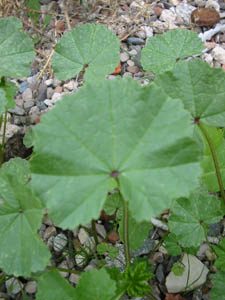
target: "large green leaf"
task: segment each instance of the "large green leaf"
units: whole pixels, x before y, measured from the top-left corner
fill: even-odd
[[[218,245],[214,247],[217,255],[218,257],[215,264],[216,268],[225,272],[225,238],[224,238],[220,241],[219,245]]]
[[[131,79],[118,79],[111,81],[106,80],[99,84],[87,84],[75,94],[65,96],[48,114],[43,116],[42,121],[33,128],[34,134],[34,155],[31,160],[32,179],[31,184],[48,208],[52,218],[57,225],[64,228],[73,228],[80,224],[87,224],[91,219],[99,216],[108,192],[112,177],[117,175],[121,192],[125,200],[129,201],[129,208],[134,218],[139,222],[147,220],[158,215],[165,209],[171,207],[171,202],[175,197],[186,196],[197,186],[201,171],[199,161],[201,157],[198,146],[192,139],[193,125],[190,121],[190,114],[185,110],[179,100],[171,100],[163,94],[154,86],[142,87],[136,82]]]
[[[185,108],[191,112],[193,119],[200,118],[201,121],[209,125],[223,127],[225,126],[225,87],[224,83],[225,79],[225,72],[221,69],[209,67],[209,64],[199,59],[195,59],[187,62],[180,62],[176,64],[175,68],[171,71],[166,72],[157,76],[155,83],[164,90],[166,94],[173,98],[178,98],[182,100]]]
[[[33,45],[28,35],[25,34],[22,30],[22,24],[20,20],[14,17],[9,17],[0,19],[0,77],[5,76],[16,78],[23,77],[29,75],[30,71],[30,62],[34,59],[35,53],[33,50]]]
[[[148,40],[146,45],[142,51],[142,60],[141,58],[142,65],[145,70],[150,71],[154,73],[161,73],[171,69],[175,66],[177,61],[193,55],[199,55],[205,47],[201,40],[198,36],[196,32],[186,30],[182,30],[178,29],[169,31],[161,35],[157,35],[153,37]]]
[[[218,221],[222,218],[223,214],[221,210],[221,205],[219,199],[211,195],[209,195],[205,187],[200,187],[190,195],[189,199],[178,199],[175,204],[173,209],[173,213],[169,219],[169,225],[170,231],[176,235],[178,240],[180,244],[186,247],[194,246],[195,247],[201,244],[205,237],[205,232],[208,224],[214,223]]]
[[[210,299],[212,300],[216,300],[220,299],[221,300],[225,300],[224,286],[225,280],[225,272],[221,271],[220,271],[216,273],[213,278],[213,286],[210,292]]]
[[[41,224],[43,213],[43,209],[39,202],[27,184],[30,176],[28,173],[28,162],[18,158],[15,158],[4,164],[0,170],[0,232],[0,267],[8,274],[12,274],[16,276],[20,276],[28,277],[33,272],[43,270],[49,261],[50,257],[50,254],[47,248],[42,242],[37,233],[37,231]]]
[[[90,270],[83,273],[81,279],[80,279],[76,288],[73,288],[57,271],[53,271],[46,273],[40,277],[38,287],[37,300],[41,300],[45,299],[52,300],[98,300],[102,299],[107,300],[111,300],[115,294],[116,290],[116,282],[109,278],[111,277],[103,267],[101,270]]]
[[[86,80],[95,81],[98,79],[102,79],[107,75],[114,71],[115,68],[120,60],[119,53],[120,43],[116,36],[112,32],[102,25],[86,24],[74,28],[71,32],[67,32],[56,46],[54,55],[52,61],[52,63],[56,77],[62,80],[70,79],[80,72],[82,70],[86,68],[84,78]]]

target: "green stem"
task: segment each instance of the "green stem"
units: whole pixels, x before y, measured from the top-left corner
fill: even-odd
[[[198,122],[198,127],[199,127],[209,146],[213,160],[215,169],[218,182],[220,189],[221,195],[225,204],[225,195],[224,190],[221,173],[220,170],[217,158],[215,149],[213,144],[209,136],[207,131],[201,122]]]
[[[52,266],[47,266],[46,268],[49,270],[57,270],[61,272],[71,273],[80,275],[81,273],[81,272],[76,270],[70,269],[61,268]]]
[[[1,116],[0,119],[0,128],[1,130],[3,120],[3,116]]]
[[[129,267],[130,263],[130,254],[129,237],[128,221],[129,217],[128,207],[128,203],[124,198],[123,201],[123,226],[124,244],[124,249],[125,255],[126,267]]]
[[[6,110],[4,117],[3,132],[2,142],[3,152],[4,150],[5,141],[6,131],[7,117],[7,112]]]

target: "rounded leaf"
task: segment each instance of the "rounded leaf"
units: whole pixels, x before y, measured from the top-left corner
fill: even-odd
[[[20,20],[14,17],[9,17],[0,19],[0,76],[6,76],[16,78],[24,77],[30,74],[30,62],[35,58],[35,53],[33,50],[33,45],[28,35],[27,35],[21,30],[23,29],[22,24]]]
[[[43,209],[39,202],[27,185],[28,173],[28,162],[18,158],[16,159],[12,159],[7,163],[4,164],[0,170],[0,237],[1,241],[0,246],[0,267],[8,274],[12,274],[15,276],[20,276],[29,277],[31,273],[43,270],[49,261],[50,257],[50,254],[47,248],[41,240],[37,232],[38,228],[40,227],[43,215]]]
[[[120,190],[125,200],[129,201],[129,207],[132,214],[137,221],[147,220],[158,215],[165,209],[171,207],[172,199],[182,196],[187,196],[197,186],[199,177],[201,173],[200,164],[201,155],[197,144],[192,138],[194,125],[190,121],[190,114],[184,110],[181,101],[169,99],[154,86],[142,87],[136,82],[132,80],[118,79],[111,81],[107,80],[98,85],[94,84],[87,84],[76,93],[64,97],[48,114],[43,116],[42,121],[33,128],[34,134],[34,155],[31,160],[32,186],[46,205],[52,218],[57,225],[64,228],[73,228],[81,224],[86,224],[93,218],[98,218],[110,188],[112,177],[118,178]]]
[[[79,71],[85,70],[84,79],[87,81],[102,79],[114,70],[120,60],[119,52],[120,42],[113,32],[112,32],[102,25],[86,24],[74,28],[69,32],[64,35],[56,46],[52,61],[52,63],[56,77],[62,80],[70,79],[81,72]]]
[[[177,29],[179,30],[171,30],[163,34],[154,36],[148,40],[146,45],[142,51],[142,57],[141,61],[142,65],[145,70],[150,71],[157,74],[164,72],[173,68],[178,60],[183,59],[190,56],[200,54],[205,47],[201,40],[198,36],[196,32],[191,31],[187,30]]]

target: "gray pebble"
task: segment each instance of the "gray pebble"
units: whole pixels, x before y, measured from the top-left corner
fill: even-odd
[[[44,110],[47,109],[47,104],[46,106],[44,102],[41,102],[37,104],[37,106],[40,110]]]
[[[37,289],[37,283],[34,281],[30,281],[26,284],[25,289],[26,293],[31,294],[32,294],[36,293]]]
[[[20,285],[17,279],[13,278],[9,278],[11,279],[6,280],[5,284],[7,291],[9,295],[15,295],[21,291],[21,286],[23,286],[22,282],[20,287]]]
[[[14,108],[8,110],[9,112],[16,115],[21,116],[25,115],[25,110],[22,108],[16,105]]]
[[[53,247],[56,252],[61,252],[63,249],[67,244],[67,236],[66,238],[65,234],[61,233],[59,234],[54,238],[54,242]]]
[[[37,100],[41,102],[45,100],[47,97],[47,87],[45,83],[42,83],[39,87],[37,98]]]
[[[165,278],[163,267],[163,265],[161,264],[159,264],[156,270],[156,277],[159,282],[160,283],[162,284],[164,282]]]
[[[21,83],[19,87],[19,92],[22,94],[28,87],[28,83],[29,82],[25,81]]]
[[[221,234],[223,230],[223,226],[219,221],[218,223],[212,224],[210,224],[210,229],[208,233],[208,236],[215,237],[221,236],[219,235]]]
[[[52,236],[55,236],[57,233],[56,228],[53,226],[49,226],[51,227],[47,227],[43,235],[43,239],[46,241],[47,240]]]
[[[28,88],[23,92],[22,97],[22,99],[25,101],[29,101],[33,99],[33,97],[32,90],[29,88]]]
[[[24,102],[24,107],[25,111],[29,111],[34,105],[35,104],[34,101],[28,101]]]
[[[125,62],[129,59],[129,55],[125,52],[122,52],[120,55],[120,60],[121,62]]]
[[[53,83],[53,79],[49,79],[45,81],[45,83],[48,87],[52,85]]]
[[[136,250],[135,251],[131,251],[132,256],[136,257],[137,256],[148,254],[152,251],[153,248],[155,243],[153,239],[147,238],[149,239],[145,239],[144,242],[141,247],[140,247]]]
[[[129,44],[138,45],[144,45],[145,43],[145,41],[143,39],[135,37],[129,37],[128,36],[127,41]]]
[[[46,92],[47,99],[51,99],[53,94],[54,94],[54,89],[52,87],[48,87],[47,90],[47,94]]]
[[[77,274],[72,273],[69,278],[70,283],[77,285],[79,281],[81,276]]]

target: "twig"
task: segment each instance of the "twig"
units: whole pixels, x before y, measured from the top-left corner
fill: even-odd
[[[41,31],[33,25],[30,23],[24,20],[22,20],[23,24],[24,24],[30,27],[40,35],[44,37],[50,41],[51,42],[55,43],[55,42],[52,38],[45,35],[44,35],[42,31]]]
[[[70,21],[67,8],[65,4],[65,0],[63,3],[63,10],[65,17],[68,29],[71,31],[72,28],[71,27]]]
[[[20,6],[21,9],[24,10],[31,12],[37,13],[39,14],[43,14],[57,16],[63,17],[64,16],[63,14],[59,14],[54,12],[48,11],[47,12],[33,9],[26,7]]]
[[[53,55],[55,50],[54,51],[54,47],[51,51],[51,52],[43,68],[39,74],[37,78],[37,82],[39,80],[45,71],[48,66]]]

